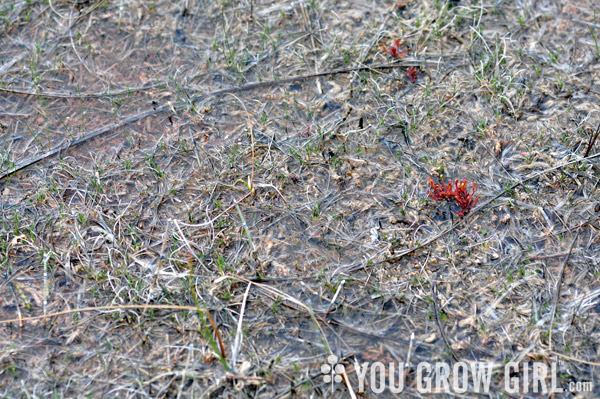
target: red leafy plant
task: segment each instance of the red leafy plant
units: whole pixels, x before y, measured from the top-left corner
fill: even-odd
[[[384,43],[382,46],[383,51],[387,53],[391,56],[395,58],[402,58],[406,56],[406,52],[400,49],[400,43],[399,39],[395,39],[393,47],[387,48]],[[412,83],[416,83],[416,75],[417,71],[414,66],[409,66],[411,67],[407,68],[406,75]],[[407,51],[411,51],[408,48]]]
[[[398,1],[396,5],[399,10],[403,9],[407,4],[407,0],[404,0],[404,3],[399,2]]]
[[[298,136],[301,137],[306,138],[304,137],[309,137],[311,136],[311,132],[310,131],[311,127],[312,126],[308,125],[306,130],[302,132],[298,132]]]
[[[395,43],[392,47],[388,48],[383,43],[382,46],[383,51],[387,53],[393,57],[396,58],[400,57],[401,58],[405,56],[405,52],[402,50],[400,50],[400,44],[399,39],[395,39]]]
[[[454,184],[450,181],[447,186],[444,183],[442,178],[441,184],[437,184],[430,176],[429,183],[433,191],[429,191],[428,193],[431,198],[437,201],[451,201],[453,198],[461,209],[457,214],[460,218],[469,213],[469,211],[475,207],[479,198],[474,196],[476,185],[474,181],[472,185],[472,191],[470,194],[467,190],[467,181],[466,179],[460,182],[457,179]]]
[[[416,75],[417,71],[415,67],[413,66],[409,66],[411,67],[407,68],[406,75],[411,81],[413,83],[417,82],[416,81]]]

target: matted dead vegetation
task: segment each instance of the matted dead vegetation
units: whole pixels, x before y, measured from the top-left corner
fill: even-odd
[[[415,390],[414,371],[419,362],[487,361],[496,365],[489,394],[478,394],[471,385],[465,394],[446,393],[450,397],[536,397],[544,394],[506,392],[501,368],[508,361],[556,363],[563,397],[594,397],[598,392],[600,336],[599,166],[599,67],[598,30],[593,1],[420,1],[396,2],[326,1],[104,1],[98,2],[1,0],[0,52],[1,206],[0,243],[0,394],[4,397],[235,397],[394,397],[393,393],[358,392],[354,362],[408,362],[410,371],[402,397],[426,397]],[[460,219],[457,206],[429,198],[429,179],[476,182],[477,207]],[[326,383],[321,367],[333,353],[346,366],[343,383]]]

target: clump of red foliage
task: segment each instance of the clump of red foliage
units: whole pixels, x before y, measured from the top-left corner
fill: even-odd
[[[407,70],[406,73],[407,77],[411,80],[412,84],[416,82],[416,75],[417,71],[415,67],[414,66],[410,66]]]
[[[388,53],[391,56],[395,58],[402,58],[406,56],[406,52],[400,49],[400,43],[399,39],[394,39],[394,45],[388,48],[383,44],[381,45],[384,52]],[[406,75],[412,83],[416,83],[416,75],[417,71],[415,67],[411,66],[412,67],[407,68]],[[406,51],[411,51],[408,47]]]
[[[430,176],[429,183],[433,191],[429,191],[428,193],[431,198],[437,201],[449,201],[453,199],[455,200],[457,204],[462,210],[456,213],[460,218],[469,213],[469,211],[475,207],[478,201],[478,197],[474,197],[474,193],[476,188],[476,183],[473,181],[472,188],[472,192],[468,194],[467,187],[467,181],[466,179],[460,182],[456,180],[453,187],[453,183],[449,182],[447,186],[444,183],[442,178],[441,184],[436,184]]]
[[[309,137],[311,136],[311,132],[310,131],[311,127],[312,126],[308,125],[306,130],[302,132],[298,132],[298,136],[301,137],[306,138],[304,137]]]
[[[405,56],[405,52],[402,50],[400,50],[400,44],[399,39],[395,39],[395,43],[392,47],[388,48],[383,43],[382,46],[383,51],[387,53],[393,57],[396,58],[400,57],[401,58]]]

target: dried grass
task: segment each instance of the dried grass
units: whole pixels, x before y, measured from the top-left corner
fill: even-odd
[[[0,396],[13,397],[357,397],[354,362],[486,361],[500,367],[507,361],[557,362],[562,387],[571,382],[598,384],[599,309],[598,192],[600,150],[597,143],[599,74],[594,3],[564,4],[553,1],[462,2],[429,0],[404,4],[353,1],[331,2],[53,2],[1,2],[3,24],[0,39],[0,155],[1,163],[0,286]],[[434,202],[427,196],[429,177],[476,181],[479,205],[462,219],[451,204]],[[320,369],[331,353],[343,361],[347,371],[332,392]],[[498,371],[489,396],[508,397]],[[394,58],[380,47],[396,41],[407,56]],[[420,396],[409,383],[403,396]],[[408,67],[416,67],[415,82],[407,74]]]

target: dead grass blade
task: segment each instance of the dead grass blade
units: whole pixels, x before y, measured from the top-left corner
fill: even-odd
[[[572,241],[570,246],[566,257],[563,263],[560,271],[559,278],[556,285],[556,292],[553,305],[548,332],[548,340],[549,350],[552,350],[552,334],[554,319],[556,312],[556,308],[558,305],[562,284],[564,276],[564,272],[567,265],[576,241],[579,235],[580,230],[578,229]]]
[[[194,306],[178,305],[151,305],[145,304],[143,305],[113,305],[107,306],[87,307],[70,309],[57,312],[53,312],[38,316],[22,317],[15,319],[0,320],[0,324],[6,324],[18,322],[20,323],[50,318],[81,312],[115,311],[130,309],[155,310],[179,310],[196,311],[208,314],[208,309]]]
[[[588,156],[596,141],[600,132],[600,124],[599,124],[595,132],[596,133],[593,133],[588,144],[586,151],[584,155],[584,158],[588,157]]]

